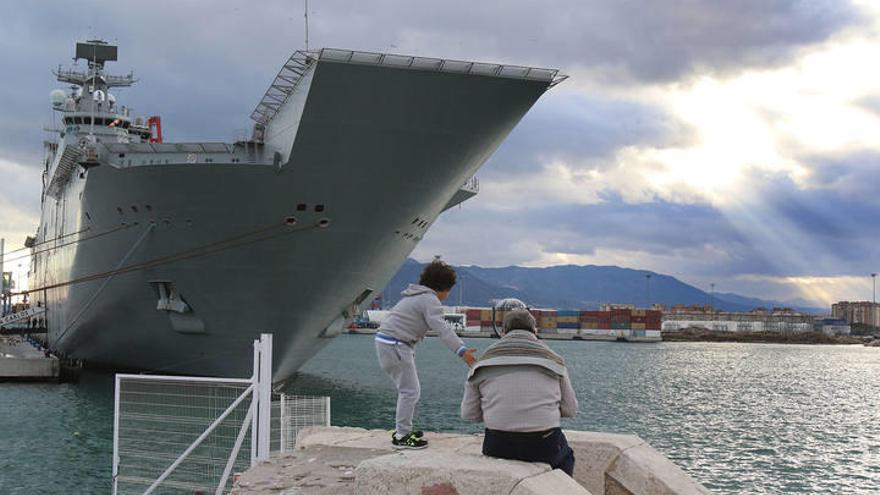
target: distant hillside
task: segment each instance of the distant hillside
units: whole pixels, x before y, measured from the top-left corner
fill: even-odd
[[[499,268],[487,268],[476,266],[456,266],[459,281],[446,302],[451,305],[487,306],[493,298],[516,297],[533,306],[563,309],[597,309],[601,303],[633,304],[642,307],[655,303],[670,305],[679,304],[689,305],[714,303],[719,309],[734,311],[746,311],[759,306],[771,307],[783,305],[778,302],[746,297],[735,294],[715,294],[714,299],[710,294],[670,276],[648,271],[609,266],[589,266],[566,265],[541,268],[531,268],[514,266]],[[399,294],[408,284],[417,282],[424,264],[408,258],[383,292],[387,306],[393,305],[399,298]],[[818,308],[795,308],[816,313]]]

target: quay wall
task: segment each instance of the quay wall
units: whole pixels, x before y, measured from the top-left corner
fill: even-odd
[[[54,358],[30,358],[0,357],[0,380],[50,380],[58,377],[60,373],[60,363],[58,359]]]
[[[709,494],[708,490],[637,436],[583,431],[565,431],[575,453],[576,461],[573,478],[542,463],[531,463],[491,458],[481,455],[482,435],[439,433],[425,433],[430,445],[427,449],[394,451],[387,431],[345,427],[311,427],[299,432],[295,452],[283,454],[244,473],[233,488],[233,494],[266,495],[276,493],[398,495],[496,495],[684,495]]]

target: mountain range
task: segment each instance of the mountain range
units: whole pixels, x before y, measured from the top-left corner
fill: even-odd
[[[750,297],[731,293],[708,293],[671,276],[650,271],[610,266],[580,265],[563,265],[540,268],[512,266],[496,268],[472,266],[456,266],[457,282],[446,302],[450,305],[489,306],[492,300],[509,297],[521,299],[531,306],[562,309],[598,309],[602,303],[634,304],[639,307],[647,307],[656,303],[672,306],[676,304],[693,305],[711,304],[718,309],[730,311],[746,311],[759,307],[790,307],[801,312],[817,314],[826,313],[828,309]],[[382,292],[385,307],[391,307],[400,297],[400,293],[408,284],[417,282],[424,264],[408,258]]]

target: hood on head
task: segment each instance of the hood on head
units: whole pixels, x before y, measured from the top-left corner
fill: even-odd
[[[405,297],[414,296],[427,293],[436,294],[434,290],[428,287],[422,285],[416,284],[409,284],[407,288],[400,293]]]

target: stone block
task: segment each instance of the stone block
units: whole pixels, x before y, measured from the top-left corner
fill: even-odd
[[[614,482],[609,484],[618,488],[622,487],[634,495],[701,495],[710,493],[707,489],[693,479],[677,466],[647,444],[643,443],[623,450],[607,472],[608,479]]]
[[[606,490],[606,473],[620,454],[627,449],[645,443],[639,436],[619,434],[594,432],[574,431],[564,431],[569,443],[575,454],[575,461],[574,478],[585,488],[595,494],[603,494]]]
[[[464,455],[452,451],[430,448],[424,450],[404,451],[363,461],[355,471],[355,492],[364,495],[404,495],[430,493],[441,493],[463,495],[509,495],[521,480],[550,471],[546,464],[530,463],[497,459],[482,456]]]
[[[557,469],[545,473],[522,480],[509,495],[591,495],[591,493],[562,471]]]

